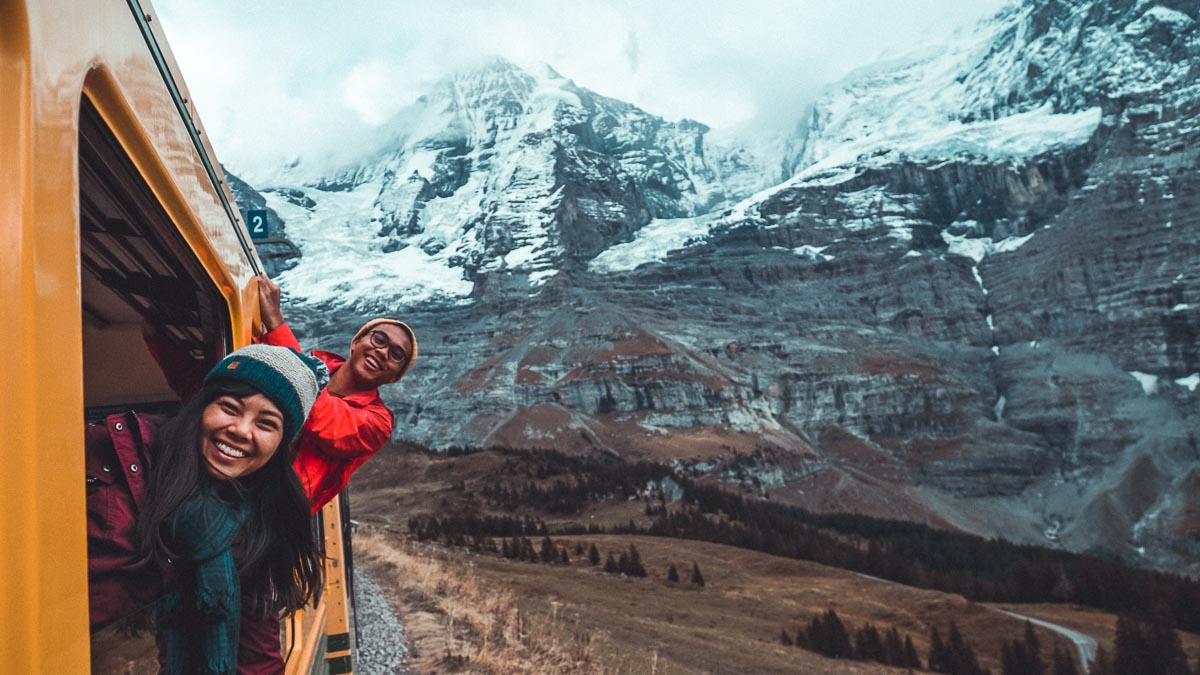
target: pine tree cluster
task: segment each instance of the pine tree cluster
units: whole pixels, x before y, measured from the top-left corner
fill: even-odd
[[[1112,660],[1101,663],[1099,651],[1091,672],[1095,675],[1187,675],[1200,674],[1200,659],[1197,660],[1195,671],[1190,668],[1178,634],[1166,612],[1161,610],[1140,615],[1122,612],[1118,617]]]
[[[497,552],[503,558],[517,561],[557,565],[571,565],[571,559],[566,547],[558,547],[549,536],[543,536],[539,546],[535,549],[532,539],[522,536],[517,536],[510,539],[503,538]]]
[[[939,632],[936,627],[931,628],[930,645],[930,651],[928,659],[928,669],[934,672],[952,675],[989,675],[990,671],[981,667],[974,649],[964,640],[956,623],[952,621],[949,626],[947,639],[943,641]]]
[[[921,661],[910,635],[902,640],[899,631],[893,626],[883,635],[872,623],[867,623],[854,632],[853,636],[834,610],[830,609],[823,614],[813,617],[807,626],[797,630],[794,637],[785,628],[781,630],[780,639],[781,643],[788,646],[795,646],[833,658],[872,661],[888,665],[921,669]]]
[[[1046,675],[1046,665],[1043,659],[1041,644],[1031,622],[1027,620],[1025,624],[1024,633],[1022,640],[1006,641],[1002,644],[1001,653],[1002,675]],[[1066,654],[1066,663],[1059,663],[1065,652],[1056,646],[1054,657],[1055,675],[1078,675],[1074,662]],[[1060,673],[1058,669],[1068,667],[1072,670]]]
[[[943,531],[912,523],[845,514],[813,514],[802,509],[744,497],[710,484],[702,484],[661,465],[646,462],[626,463],[615,457],[572,457],[551,451],[496,450],[507,458],[499,476],[524,476],[524,480],[493,483],[482,490],[486,498],[504,508],[530,507],[553,512],[575,512],[590,500],[643,496],[647,485],[669,478],[683,488],[683,501],[668,508],[664,494],[658,493],[654,504],[647,500],[648,527],[633,523],[609,528],[577,525],[557,528],[558,534],[607,533],[647,534],[716,542],[843,568],[917,587],[956,593],[981,602],[1072,602],[1108,611],[1146,613],[1160,606],[1172,624],[1186,631],[1200,632],[1200,581],[1181,576],[1134,568],[1117,561]],[[544,530],[530,532],[521,518],[446,517],[436,519],[441,532],[435,535],[409,528],[417,538],[436,538],[453,545],[484,546],[483,536],[543,536]]]
[[[646,486],[671,475],[670,468],[651,462],[627,463],[612,457],[575,457],[548,450],[527,451],[509,450],[503,452],[507,457],[497,475],[506,476],[524,475],[525,480],[494,481],[480,488],[480,493],[490,506],[510,511],[525,507],[556,514],[574,514],[593,500],[624,499],[639,496]]]

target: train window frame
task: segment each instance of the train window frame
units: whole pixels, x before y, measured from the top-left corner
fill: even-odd
[[[179,397],[142,342],[142,322],[156,327],[160,338],[172,344],[172,351],[197,363],[181,364],[180,371],[201,369],[203,363],[214,363],[229,351],[233,337],[227,300],[204,266],[94,102],[84,92],[79,108],[79,230],[85,418],[92,420],[136,405],[140,411],[169,410]]]

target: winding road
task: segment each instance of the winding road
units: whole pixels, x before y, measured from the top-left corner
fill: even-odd
[[[1077,649],[1082,671],[1088,674],[1092,662],[1095,658],[1098,647],[1098,641],[1090,636],[1057,624],[990,606],[983,605],[994,611],[1022,620],[1027,620],[1034,624],[1058,633],[1069,639],[1075,644]],[[897,582],[856,572],[857,576],[884,583],[898,585]]]
[[[1029,621],[1034,624],[1059,633],[1073,641],[1077,648],[1083,672],[1089,672],[1091,662],[1094,660],[1098,646],[1097,640],[1087,635],[1050,622],[1000,609],[992,608],[997,611],[1015,618]]]

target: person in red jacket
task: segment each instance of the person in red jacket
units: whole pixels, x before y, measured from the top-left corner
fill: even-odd
[[[393,416],[378,394],[378,387],[398,382],[411,368],[417,358],[418,346],[414,331],[405,322],[386,318],[378,318],[367,322],[351,340],[349,358],[316,349],[311,353],[324,362],[331,372],[329,383],[320,394],[300,435],[295,468],[308,495],[313,514],[345,488],[352,473],[379,450],[391,436]],[[260,311],[265,331],[259,342],[300,350],[299,342],[283,317],[280,302],[280,288],[266,276],[258,276]]]
[[[397,382],[410,370],[417,357],[417,342],[413,330],[405,323],[394,319],[378,318],[367,322],[351,340],[349,358],[316,349],[311,354],[324,362],[330,371],[329,382],[318,396],[298,439],[294,467],[308,496],[311,512],[316,513],[346,487],[353,472],[383,447],[392,434],[393,416],[378,394],[378,387]],[[238,675],[277,675],[280,662],[279,621],[276,616],[265,619],[243,616],[238,658]],[[280,288],[266,276],[257,277],[261,316],[265,331],[257,340],[268,345],[289,347],[301,351],[298,340],[284,319],[280,302]]]

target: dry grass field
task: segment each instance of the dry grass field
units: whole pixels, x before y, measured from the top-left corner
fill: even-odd
[[[470,487],[497,475],[504,461],[492,452],[451,458],[397,452],[356,476],[353,510],[361,525],[355,539],[356,562],[372,574],[407,627],[414,652],[413,668],[422,673],[885,673],[905,671],[872,663],[829,659],[780,642],[781,629],[793,634],[817,614],[833,608],[851,633],[868,621],[884,632],[892,626],[913,638],[923,662],[928,658],[930,628],[936,626],[943,636],[953,620],[986,668],[999,675],[1001,642],[1021,639],[1025,622],[1002,613],[1003,609],[1059,624],[1094,637],[1111,649],[1116,616],[1092,609],[1053,604],[988,606],[955,595],[905,586],[822,565],[707,542],[628,535],[554,536],[554,543],[571,551],[571,565],[543,565],[409,541],[404,528],[409,515],[487,510]],[[642,579],[603,574],[574,552],[576,543],[598,546],[602,560],[610,551],[617,555],[635,543],[649,576]],[[568,519],[576,523],[616,524],[643,517],[638,500],[597,503]],[[1037,627],[1047,659],[1056,643],[1076,654],[1073,643],[1054,631]],[[1181,634],[1191,659],[1200,657],[1200,635]],[[700,589],[687,582],[693,563],[698,564],[707,583]],[[675,563],[682,581],[671,585],[666,579],[668,565]],[[548,526],[566,521],[546,516]]]
[[[586,545],[595,543],[603,555],[636,545],[650,576],[640,579],[602,574],[579,558],[569,566],[518,562],[406,541],[397,533],[367,527],[360,531],[355,544],[357,558],[389,593],[416,644],[415,666],[420,672],[741,673],[882,673],[903,671],[876,664],[829,659],[779,642],[781,628],[793,632],[815,614],[833,608],[851,630],[869,621],[882,630],[892,626],[912,636],[924,660],[927,654],[929,629],[935,624],[943,631],[952,619],[981,656],[982,664],[998,674],[1001,640],[1021,638],[1024,622],[956,596],[879,581],[832,568],[709,543],[635,536],[588,536],[577,539]],[[693,562],[699,565],[707,583],[700,589],[686,581]],[[1071,645],[1053,632],[1038,628],[1043,644]],[[665,581],[667,565],[675,563],[684,581],[675,585]],[[555,538],[572,550],[576,539]]]

